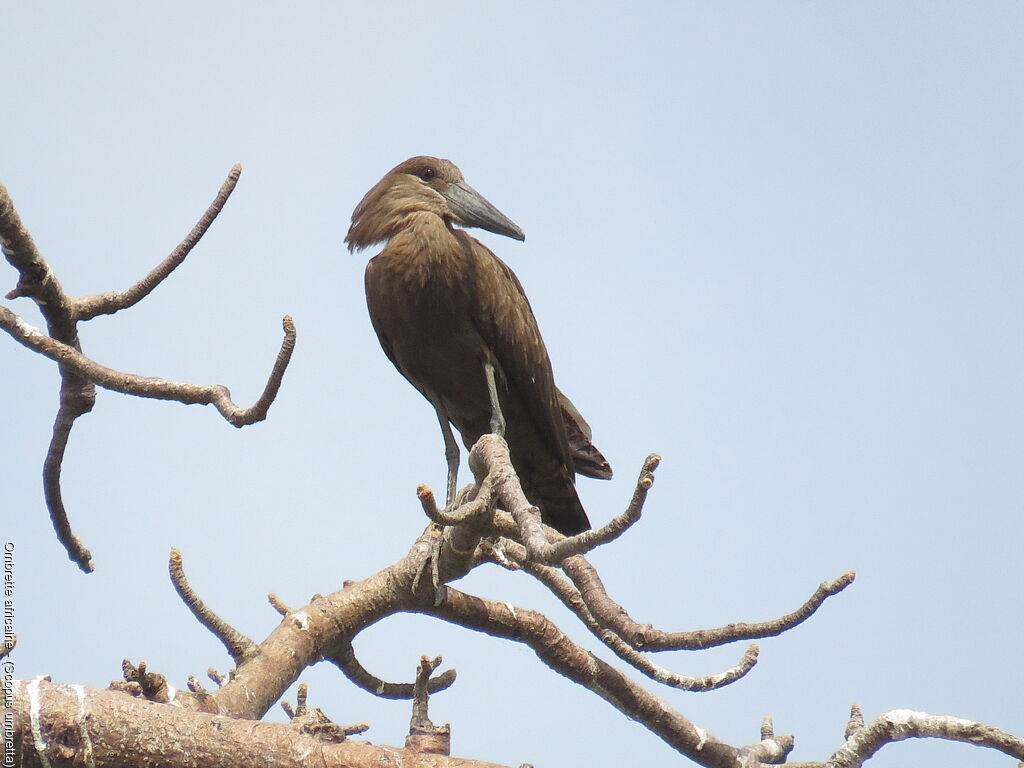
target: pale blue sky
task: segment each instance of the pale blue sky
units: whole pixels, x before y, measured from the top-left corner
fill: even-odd
[[[56,404],[54,365],[0,338],[5,446],[3,537],[17,542],[18,675],[102,686],[118,675],[121,658],[144,659],[177,684],[229,659],[177,600],[165,575],[168,548],[178,546],[199,594],[244,632],[262,639],[278,621],[263,597],[271,589],[293,606],[399,558],[425,524],[413,493],[419,481],[443,491],[445,464],[433,410],[385,360],[366,316],[361,277],[367,253],[349,256],[342,243],[351,211],[366,190],[397,162],[421,152],[453,159],[473,185],[526,231],[526,243],[478,234],[523,280],[560,382],[588,419],[618,478],[578,485],[592,521],[603,522],[623,508],[644,455],[655,450],[665,458],[641,525],[594,557],[609,589],[638,619],[676,630],[767,619],[797,607],[819,582],[856,568],[858,582],[794,632],[761,642],[761,661],[747,679],[710,695],[658,691],[697,724],[736,744],[754,741],[765,712],[798,740],[794,760],[824,759],[840,744],[850,701],[860,701],[868,718],[894,707],[955,714],[1024,734],[1021,667],[1024,512],[1024,234],[1024,5],[1017,3],[650,3],[640,8],[588,3],[307,3],[289,9],[256,3],[62,3],[5,5],[0,179],[70,294],[123,288],[145,273],[190,229],[235,161],[245,168],[238,190],[208,236],[179,271],[138,307],[81,327],[84,351],[107,366],[148,375],[226,384],[243,404],[257,397],[279,343],[281,315],[294,315],[300,341],[269,421],[238,432],[211,410],[100,393],[95,410],[76,425],[63,474],[73,527],[93,550],[98,570],[87,578],[65,560],[44,511],[39,473]],[[390,680],[410,679],[420,653],[439,654],[460,673],[454,689],[433,699],[432,716],[453,725],[453,754],[537,766],[656,764],[674,759],[668,747],[597,698],[543,668],[528,650],[414,616],[387,620],[356,639],[363,664]],[[310,670],[311,701],[340,722],[370,721],[372,742],[401,744],[410,709],[357,691],[333,669]],[[542,610],[590,648],[597,644],[525,576],[483,568],[459,585],[471,592]],[[888,747],[871,766],[1009,766],[1009,757],[956,745],[919,742]],[[703,654],[662,654],[656,661],[691,676],[719,671],[739,659],[744,644]],[[38,311],[22,299],[5,304],[38,325]]]

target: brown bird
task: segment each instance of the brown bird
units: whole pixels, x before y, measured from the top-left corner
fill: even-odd
[[[420,155],[397,165],[365,195],[354,211],[346,239],[350,252],[386,241],[384,251],[369,260],[364,277],[370,319],[385,352],[397,369],[433,404],[442,430],[448,467],[447,502],[453,502],[460,454],[449,424],[456,425],[468,450],[486,432],[503,433],[526,497],[541,509],[543,521],[568,536],[591,527],[574,487],[575,472],[598,478],[611,478],[611,467],[590,441],[590,428],[572,404],[555,386],[550,361],[526,295],[514,272],[488,249],[457,226],[476,227],[523,241],[523,231],[463,181],[461,171],[449,161]]]

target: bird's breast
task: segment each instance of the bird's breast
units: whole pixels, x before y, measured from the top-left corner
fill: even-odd
[[[388,248],[369,262],[366,273],[366,290],[369,313],[381,342],[400,371],[424,394],[429,392],[445,401],[459,400],[474,409],[487,407],[488,402],[483,380],[482,363],[491,356],[473,317],[475,284],[472,264],[458,253],[449,254],[447,258],[434,258],[431,254],[402,252]]]

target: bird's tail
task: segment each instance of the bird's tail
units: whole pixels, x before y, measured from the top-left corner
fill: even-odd
[[[591,441],[592,429],[566,395],[556,388],[556,393],[565,426],[571,456],[577,473],[593,478],[602,479],[610,479],[613,475],[610,464]]]
[[[520,477],[526,497],[540,508],[543,522],[569,537],[592,528],[578,495],[571,476],[564,466],[559,465],[554,471],[535,471],[528,477]]]

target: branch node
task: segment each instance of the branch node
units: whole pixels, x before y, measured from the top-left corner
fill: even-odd
[[[128,659],[123,659],[122,664],[122,670],[124,681],[129,684],[138,684],[142,696],[149,700],[161,703],[167,703],[170,699],[170,690],[165,677],[158,673],[148,672],[146,662],[141,660],[137,667]]]
[[[285,616],[293,611],[274,593],[270,592],[267,596],[268,600],[271,605],[281,616]]]
[[[208,692],[206,688],[202,684],[194,675],[190,675],[187,680],[187,687],[192,693],[201,694],[207,694]]]
[[[450,726],[446,724],[442,726],[435,726],[430,720],[428,714],[428,684],[431,674],[441,663],[442,657],[438,656],[432,659],[422,655],[418,668],[414,688],[414,696],[410,729],[405,744],[407,749],[434,754],[450,755]]]
[[[301,733],[311,736],[321,741],[332,743],[344,742],[347,736],[365,732],[370,726],[366,723],[344,726],[335,723],[326,716],[321,709],[307,707],[308,687],[304,682],[298,686],[296,706],[294,710],[287,701],[282,700],[281,705],[290,718],[291,725]]]
[[[844,733],[844,737],[848,739],[855,733],[863,729],[865,722],[861,709],[858,703],[855,702],[851,704],[850,715]]]

